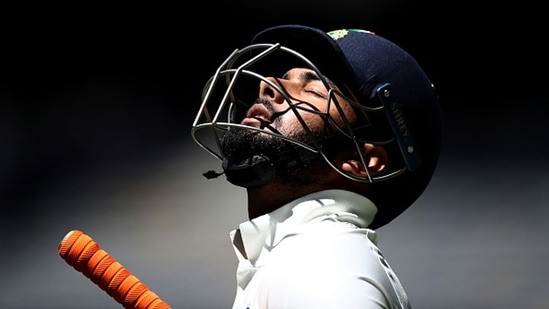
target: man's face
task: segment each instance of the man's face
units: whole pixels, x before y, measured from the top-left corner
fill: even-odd
[[[335,125],[343,126],[343,121],[341,116],[342,112],[350,123],[354,122],[356,117],[354,112],[349,103],[339,96],[335,96],[340,104],[338,108],[325,85],[313,70],[302,68],[293,68],[279,78],[271,77],[267,79],[285,91],[291,102],[271,85],[264,81],[260,82],[259,87],[258,99],[245,113],[242,119],[238,119],[242,125],[257,128],[251,129],[231,128],[222,138],[221,143],[224,155],[244,158],[254,154],[259,154],[267,156],[274,162],[282,155],[297,155],[300,151],[303,155],[304,149],[296,144],[264,132],[275,133],[299,142],[310,145],[316,140],[320,141],[322,137],[331,136],[336,132]],[[337,89],[337,87],[329,82],[329,87]]]
[[[273,131],[285,136],[290,137],[303,130],[303,124],[316,134],[325,129],[325,120],[329,119],[339,125],[343,125],[340,113],[328,90],[315,71],[303,68],[294,68],[279,78],[271,77],[267,79],[277,85],[286,92],[292,103],[287,101],[283,95],[266,82],[262,81],[259,86],[258,101],[249,108],[241,124]],[[351,107],[343,98],[335,96],[349,122],[355,122],[355,116]],[[327,80],[331,88],[338,89],[336,85]]]

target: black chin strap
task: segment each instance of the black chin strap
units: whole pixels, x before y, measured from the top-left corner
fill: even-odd
[[[267,184],[274,180],[279,169],[282,172],[289,172],[296,169],[306,167],[312,162],[321,158],[321,155],[303,149],[298,151],[280,155],[274,163],[269,157],[262,155],[254,155],[250,157],[243,158],[225,157],[222,163],[223,173],[219,173],[212,170],[202,174],[209,179],[216,178],[223,174],[225,174],[229,182],[237,186],[248,188],[259,187]]]
[[[230,157],[223,160],[222,167],[229,182],[235,185],[247,188],[259,187],[268,183],[275,179],[276,173],[275,168],[268,157],[261,155],[255,155],[245,158],[234,158]]]
[[[265,185],[274,180],[277,174],[277,170],[283,173],[293,171],[300,168],[305,168],[313,162],[324,159],[322,155],[305,149],[300,148],[284,153],[280,153],[274,158],[261,154],[243,157],[224,157],[222,164],[223,172],[220,173],[213,170],[203,173],[204,176],[209,179],[217,178],[221,175],[225,174],[228,181],[234,185],[249,188],[257,187]]]
[[[213,179],[218,177],[222,175],[223,173],[222,171],[221,173],[214,171],[216,170],[210,170],[208,171],[203,173],[202,175],[208,179]]]

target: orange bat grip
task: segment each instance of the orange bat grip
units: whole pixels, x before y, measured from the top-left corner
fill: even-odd
[[[58,253],[68,264],[88,278],[127,309],[171,309],[171,306],[163,301],[136,277],[133,275],[104,250],[89,236],[78,230],[72,230],[63,238],[58,247]]]

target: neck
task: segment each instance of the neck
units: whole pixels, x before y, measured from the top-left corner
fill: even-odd
[[[271,212],[291,202],[296,199],[311,193],[329,189],[343,189],[351,191],[364,193],[367,184],[354,181],[342,176],[331,168],[322,169],[315,173],[303,173],[298,177],[276,177],[265,185],[247,188],[248,210],[248,216],[250,220]]]
[[[260,187],[250,188],[247,189],[248,208],[248,216],[250,220],[271,212],[302,196],[323,190],[338,188],[342,189],[345,187],[331,184],[301,185],[289,185],[276,180],[268,184]]]
[[[248,216],[250,220],[271,212],[300,197],[319,190],[319,188],[307,187],[301,187],[297,188],[279,183],[275,181],[261,187],[247,188],[248,210]]]

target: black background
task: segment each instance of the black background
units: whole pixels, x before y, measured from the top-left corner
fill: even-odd
[[[223,3],[137,4],[118,5],[91,3],[87,6],[53,6],[5,7],[2,11],[0,89],[0,262],[16,267],[1,278],[2,286],[11,282],[13,288],[0,293],[0,303],[13,308],[43,307],[43,303],[94,307],[103,301],[114,306],[112,299],[85,299],[96,291],[88,286],[73,287],[86,279],[61,277],[69,270],[61,266],[45,276],[35,269],[24,276],[27,263],[40,255],[29,244],[37,243],[53,251],[66,230],[79,224],[96,233],[120,232],[100,215],[106,210],[113,219],[118,211],[99,207],[96,220],[88,224],[78,220],[78,205],[84,205],[88,186],[124,175],[127,182],[135,176],[127,170],[153,171],[161,160],[158,154],[172,148],[192,166],[205,155],[200,152],[193,158],[196,146],[188,142],[191,122],[198,108],[202,86],[220,63],[234,48],[245,46],[256,32],[266,27],[286,23],[308,24],[327,31],[342,28],[360,28],[374,31],[403,47],[418,60],[439,90],[445,119],[445,141],[438,182],[425,200],[445,204],[446,208],[424,207],[417,217],[403,217],[402,227],[386,228],[387,250],[403,280],[413,286],[409,292],[419,308],[484,308],[494,303],[511,304],[519,297],[508,291],[530,291],[531,308],[543,305],[543,286],[524,284],[535,278],[535,261],[548,258],[545,243],[531,243],[535,231],[545,232],[545,202],[547,161],[548,101],[547,19],[541,6],[526,2],[504,4],[500,3],[412,1],[324,1],[313,3],[290,1],[263,2],[242,0]],[[176,307],[211,308],[231,301],[233,263],[223,268],[228,284],[221,285],[223,298],[217,302],[206,293],[180,296],[187,280],[175,275],[166,280],[160,267],[154,269],[158,275],[149,275]],[[529,250],[505,250],[508,238],[493,232],[511,229],[518,238],[513,240],[529,249],[536,248],[531,255],[520,255]],[[422,240],[414,248],[420,253],[403,252],[401,235],[411,229],[414,241]],[[28,287],[48,281],[43,277],[58,278],[48,297]],[[405,270],[414,267],[413,258],[426,259],[440,273],[436,277],[427,264],[421,273]],[[243,220],[239,216],[211,236],[224,244],[224,233]],[[195,228],[173,225],[173,240]],[[482,276],[478,272],[502,257],[510,258]],[[209,205],[212,196],[225,202],[227,196],[203,194],[197,199]],[[454,238],[465,233],[468,240],[481,239],[472,247],[463,247],[464,240]],[[129,202],[120,206],[126,220],[132,220]],[[188,266],[181,260],[168,265],[185,273]],[[198,278],[206,283],[223,281],[214,274]],[[120,248],[119,256],[132,260],[118,241],[109,248]],[[175,190],[183,201],[198,192]],[[198,173],[185,175],[189,183],[203,181]],[[448,262],[471,261],[452,272]],[[61,186],[61,197],[51,198],[51,186]],[[527,260],[533,261],[532,269],[512,268]],[[146,269],[147,260],[142,256],[133,269]],[[514,284],[506,284],[508,269],[514,269]],[[67,297],[69,285],[84,296]],[[219,250],[232,262],[230,246]],[[159,231],[149,227],[148,236],[154,241]],[[155,263],[171,253],[152,254]],[[436,297],[424,289],[439,287]],[[147,213],[165,210],[148,205]],[[112,192],[103,196],[103,201],[113,201]],[[430,218],[432,230],[421,223]],[[201,267],[212,269],[216,259]],[[147,246],[133,250],[155,251]],[[495,282],[500,285],[490,288],[483,285]],[[133,192],[122,192],[122,200]],[[481,254],[479,265],[472,261]],[[50,263],[63,264],[54,257]],[[121,187],[109,184],[114,192]],[[66,219],[58,213],[71,213]]]

